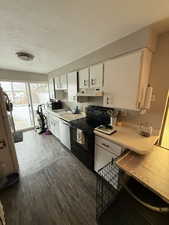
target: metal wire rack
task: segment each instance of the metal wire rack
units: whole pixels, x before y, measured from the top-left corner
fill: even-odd
[[[122,185],[120,183],[120,177],[122,172],[119,169],[115,164],[114,161],[112,161],[99,170],[97,175],[97,179],[96,198],[96,219],[98,220],[100,217],[111,204],[115,201],[118,194],[121,189]]]

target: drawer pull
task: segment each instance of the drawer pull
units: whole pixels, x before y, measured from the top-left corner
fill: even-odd
[[[102,145],[108,148],[109,148],[109,145],[108,145],[104,143],[102,143]]]

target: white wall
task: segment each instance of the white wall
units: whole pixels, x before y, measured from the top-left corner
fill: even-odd
[[[19,71],[8,70],[0,69],[0,80],[7,81],[11,80],[12,81],[41,81],[41,82],[46,81],[48,80],[48,76],[44,74],[34,73],[29,72]]]
[[[152,32],[149,28],[145,28],[129,35],[119,40],[113,42],[81,58],[69,64],[55,70],[50,73],[49,72],[49,77],[53,77],[69,72],[83,68],[90,66],[88,65],[96,64],[100,62],[103,62],[107,60],[129,52],[147,47],[153,49],[154,51],[155,45],[155,39]]]

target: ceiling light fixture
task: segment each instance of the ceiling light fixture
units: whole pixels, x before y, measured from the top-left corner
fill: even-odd
[[[24,61],[32,61],[34,59],[34,55],[31,54],[27,52],[19,51],[21,52],[16,52],[16,54],[18,57],[19,58]]]

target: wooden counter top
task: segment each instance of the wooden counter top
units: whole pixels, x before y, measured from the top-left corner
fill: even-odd
[[[143,155],[148,153],[152,151],[153,147],[153,145],[155,142],[157,138],[157,136],[148,137],[144,137],[138,134],[136,129],[131,128],[127,127],[116,127],[117,133],[110,135],[105,134],[98,131],[94,131],[94,132],[96,135],[113,142],[120,145],[125,148],[127,148],[139,154]]]
[[[148,154],[143,156],[137,154],[133,152],[129,152],[125,155],[116,161],[117,166],[144,185],[146,186],[158,195],[165,201],[169,204],[169,150],[164,149],[156,146],[154,146],[152,151]]]

